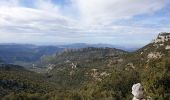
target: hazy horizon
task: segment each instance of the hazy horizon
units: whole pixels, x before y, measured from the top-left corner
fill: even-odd
[[[14,43],[0,43],[0,45],[28,45],[43,46],[59,46],[74,45],[79,45],[77,44],[81,45],[79,44],[86,45],[93,45],[104,46],[105,44],[105,47],[110,47],[117,48],[115,47],[129,48],[134,48],[138,49],[148,44],[149,43],[145,44],[141,45],[143,44],[139,45],[138,43],[137,45],[131,44],[127,45],[121,44],[115,44],[101,43],[49,43],[51,44],[45,43],[47,44],[43,43],[16,43],[12,42]]]

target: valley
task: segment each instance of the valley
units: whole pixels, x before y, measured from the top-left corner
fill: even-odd
[[[20,45],[0,45],[0,58],[3,60],[0,60],[0,98],[3,100],[16,100],[20,99],[29,100],[35,99],[33,100],[130,100],[132,97],[131,92],[131,88],[133,84],[138,83],[142,83],[144,87],[146,94],[154,100],[170,100],[170,86],[169,88],[170,80],[170,33],[164,32],[159,34],[158,34],[157,38],[150,43],[143,47],[135,51],[131,52],[119,49],[107,47],[101,47],[65,48],[48,46],[42,47],[44,46]]]

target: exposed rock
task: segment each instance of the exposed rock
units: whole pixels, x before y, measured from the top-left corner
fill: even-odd
[[[170,40],[170,33],[162,32],[163,33],[159,33],[158,37],[151,42],[153,43],[163,43]]]
[[[109,73],[103,72],[99,74],[101,75],[99,76],[101,76],[105,77],[111,75]]]
[[[164,44],[159,44],[160,46],[164,46]]]
[[[70,63],[71,61],[70,60],[66,60],[65,63]]]
[[[144,52],[139,53],[142,55],[143,53]]]
[[[90,69],[95,73],[97,70],[98,69]]]
[[[167,50],[169,50],[170,49],[170,45],[168,45],[164,48]]]
[[[116,61],[120,62],[123,62],[123,59],[121,58]]]
[[[162,54],[159,52],[152,52],[150,53],[149,53],[147,57],[149,58],[147,59],[157,59],[162,57]]]
[[[128,63],[126,66],[129,68],[135,69],[135,67],[133,63]]]
[[[69,75],[71,76],[75,74],[75,71],[73,70],[71,71],[70,71]]]
[[[136,83],[138,84],[134,84],[132,87],[132,92],[133,96],[134,96],[132,100],[151,100],[153,99],[149,96],[145,96],[147,95],[145,94],[143,86],[142,87],[141,83]]]
[[[35,69],[39,68],[38,67],[36,64],[32,64],[32,68]]]
[[[96,72],[99,70],[95,69],[90,70],[92,71],[91,75],[94,79],[94,80],[98,81],[102,81],[102,78],[101,80],[99,72]]]
[[[53,64],[49,64],[47,67],[47,73],[48,73],[52,70],[54,70],[52,69],[56,66]]]
[[[73,69],[77,68],[77,64],[71,63],[71,65],[72,69]]]
[[[145,99],[144,98],[144,90],[141,84],[139,83],[135,84],[132,86],[132,93],[134,96],[132,100],[147,100]]]

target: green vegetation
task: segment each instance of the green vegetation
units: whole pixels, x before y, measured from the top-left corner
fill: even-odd
[[[137,83],[141,83],[144,87],[146,95],[151,97],[154,100],[170,100],[170,55],[169,50],[165,50],[165,46],[169,44],[169,42],[166,42],[163,47],[155,43],[151,43],[144,47],[132,53],[130,53],[120,50],[116,49],[104,48],[88,48],[72,50],[66,50],[55,55],[51,56],[45,56],[41,58],[41,64],[38,66],[46,66],[50,64],[54,65],[52,69],[45,74],[32,72],[25,69],[23,67],[11,65],[4,65],[0,67],[0,89],[3,91],[0,91],[0,97],[4,100],[130,100],[133,98],[131,92],[131,88],[133,84]],[[150,57],[150,54],[155,55]]]
[[[20,66],[12,65],[5,65],[4,64],[0,65],[0,67],[0,97],[2,97],[11,93],[18,93],[22,92],[33,93],[45,93],[51,90],[53,85],[47,82],[44,78],[45,76],[43,75],[28,71],[24,68]]]
[[[105,76],[105,74],[111,74],[112,70],[114,66],[120,66],[121,58],[122,55],[126,54],[126,52],[121,50],[108,48],[86,48],[82,49],[72,50],[67,50],[59,53],[54,56],[42,59],[43,65],[49,64],[50,63],[55,65],[55,67],[50,71],[48,81],[53,82],[59,86],[61,88],[78,88],[85,84],[99,80],[101,80],[106,77]],[[103,73],[104,75],[99,75]],[[93,71],[96,70],[96,72]]]
[[[45,55],[50,55],[62,50],[64,49],[53,46],[39,46],[23,44],[24,45],[18,44],[0,44],[0,58],[6,63],[21,65],[23,66],[30,67],[31,64],[32,66],[32,63],[35,63],[40,60],[41,57]]]

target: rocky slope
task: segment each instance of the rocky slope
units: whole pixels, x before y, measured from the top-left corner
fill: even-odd
[[[116,49],[104,48],[91,48],[68,50],[65,51],[52,56],[45,56],[41,60],[41,66],[46,66],[46,74],[39,74],[32,72],[28,71],[24,71],[19,73],[16,70],[12,71],[15,74],[11,74],[11,71],[4,71],[3,67],[0,75],[1,77],[1,88],[9,94],[4,97],[6,99],[12,98],[19,99],[24,98],[28,100],[35,98],[38,100],[131,100],[133,97],[131,93],[131,88],[133,84],[137,83],[141,83],[145,90],[144,91],[146,95],[150,97],[154,100],[170,100],[170,86],[169,88],[170,80],[170,51],[169,53],[170,38],[169,40],[170,33],[164,33],[159,34],[157,38],[147,45],[140,49],[134,52],[129,53],[121,50]],[[3,83],[9,83],[9,87],[14,84],[19,84],[14,80],[18,80],[20,82],[26,82],[29,88],[29,84],[34,87],[18,91],[17,93],[15,89],[9,90],[9,88],[3,87]],[[15,94],[11,94],[14,90]],[[45,91],[45,93],[40,91],[39,90]],[[4,76],[8,76],[5,79]],[[52,89],[49,87],[53,87]],[[42,83],[39,85],[37,84]]]
[[[77,88],[83,84],[87,84],[85,83],[90,82],[100,81],[104,79],[105,77],[109,76],[114,66],[119,66],[120,64],[123,60],[121,57],[123,55],[128,53],[122,50],[109,48],[98,48],[88,47],[90,48],[76,49],[72,49],[66,50],[55,55],[54,56],[46,57],[42,60],[44,66],[45,64],[47,67],[47,73],[49,76],[49,81],[52,81],[59,85],[60,86],[72,88],[78,87]]]

